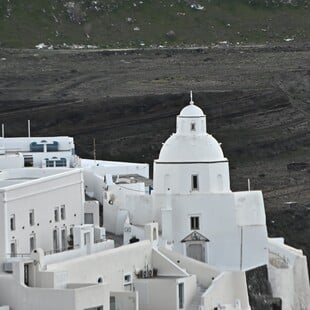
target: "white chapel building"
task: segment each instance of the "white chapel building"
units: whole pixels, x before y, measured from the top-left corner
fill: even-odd
[[[268,255],[267,248],[267,233],[263,197],[261,191],[232,192],[230,188],[230,180],[228,159],[224,157],[221,146],[213,136],[207,133],[206,117],[202,110],[192,102],[184,108],[177,117],[176,133],[171,136],[164,144],[160,152],[159,157],[154,163],[154,173],[153,208],[160,210],[160,218],[162,233],[162,238],[171,249],[183,254],[218,267],[224,270],[245,270],[266,264]]]

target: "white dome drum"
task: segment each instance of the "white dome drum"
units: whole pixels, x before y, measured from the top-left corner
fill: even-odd
[[[206,117],[202,110],[194,104],[191,99],[190,105],[186,106],[177,117],[177,130],[163,145],[159,155],[159,159],[154,162],[154,191],[157,193],[164,193],[168,191],[174,194],[192,194],[216,192],[230,192],[229,170],[228,161],[224,156],[223,152],[219,143],[214,137],[206,132]],[[191,183],[194,177],[196,178],[196,187]]]

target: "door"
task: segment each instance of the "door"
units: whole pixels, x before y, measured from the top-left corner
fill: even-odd
[[[24,264],[24,284],[27,286],[29,286],[29,264]]]
[[[204,248],[202,244],[200,243],[189,243],[187,246],[187,256],[200,261],[205,261],[204,254]]]
[[[62,229],[61,232],[62,247],[62,251],[66,251],[67,249],[67,238],[66,229]]]
[[[91,245],[90,232],[86,232],[85,234],[84,232],[84,245],[86,246],[86,250],[88,254],[91,252]]]
[[[53,250],[54,252],[58,252],[59,250],[59,246],[58,235],[58,231],[59,230],[55,229],[53,231]]]
[[[178,286],[178,293],[179,305],[179,309],[184,309],[184,283],[179,283]]]

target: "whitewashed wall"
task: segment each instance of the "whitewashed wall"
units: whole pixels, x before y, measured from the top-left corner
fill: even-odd
[[[30,253],[30,235],[35,234],[36,242],[36,246],[48,251],[53,250],[53,231],[56,227],[59,233],[59,243],[61,247],[61,229],[65,229],[68,236],[71,225],[79,225],[84,223],[84,194],[82,173],[80,169],[73,169],[69,171],[66,171],[35,180],[8,187],[2,190],[0,205],[5,222],[0,226],[2,230],[1,235],[7,234],[4,242],[2,237],[2,255],[10,253],[10,242],[16,239],[17,249],[17,253]],[[11,214],[15,214],[15,223],[16,229],[12,232],[9,226]],[[29,222],[29,211],[34,209],[34,216],[35,222],[32,227]],[[55,223],[54,214],[54,209],[59,207],[59,221]],[[65,206],[65,219],[61,220],[60,211],[61,204]],[[39,169],[43,173],[44,169]]]
[[[282,310],[303,310],[308,308],[310,304],[310,290],[308,274],[307,259],[300,250],[295,249],[284,244],[279,240],[269,239],[268,245],[269,255],[268,274],[272,289],[273,295],[275,297],[280,297],[282,300]]]
[[[110,296],[111,296],[115,297],[115,308],[118,310],[141,310],[143,309],[139,309],[139,299],[138,292],[134,291],[136,292],[110,292]]]
[[[244,272],[222,272],[218,277],[214,279],[212,283],[202,297],[204,309],[213,309],[216,307],[227,305],[227,306],[236,307],[240,304],[242,310],[251,310],[249,303],[247,290],[246,277]]]
[[[180,309],[179,307],[178,292],[178,283],[184,283],[184,309],[189,309],[190,304],[194,295],[196,288],[196,277],[194,276],[184,278],[177,278],[173,277],[169,278],[138,279],[135,280],[134,285],[135,289],[139,294],[139,309],[144,310],[176,310]]]
[[[70,287],[63,289],[39,288],[28,287],[23,284],[23,270],[20,263],[19,267],[14,267],[14,273],[5,277],[0,277],[0,300],[5,304],[9,305],[11,309],[22,310],[57,310],[61,309],[72,310],[83,310],[87,308],[104,305],[104,309],[109,309],[109,292],[106,284],[99,284],[95,283],[84,286],[80,284],[74,284]]]
[[[206,288],[210,286],[212,282],[221,272],[217,269],[209,265],[190,258],[173,251],[171,251],[163,247],[160,247],[159,250],[172,261],[180,267],[190,274],[195,274],[197,278],[198,283]]]
[[[19,168],[23,168],[24,166],[24,159],[21,153],[17,153],[19,154],[14,154],[0,155],[0,169],[6,169]]]
[[[115,291],[120,291],[124,290],[123,279],[125,273],[134,273],[138,270],[143,270],[146,264],[152,265],[152,249],[149,240],[137,243],[90,255],[51,265],[47,266],[46,271],[60,271],[65,270],[68,275],[68,282],[79,283],[96,283],[100,277],[106,282],[109,283],[110,290]],[[95,268],[91,268],[90,266],[95,266]]]

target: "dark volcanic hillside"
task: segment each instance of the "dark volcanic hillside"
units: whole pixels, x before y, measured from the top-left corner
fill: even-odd
[[[194,90],[194,100],[207,113],[208,129],[222,144],[225,154],[230,160],[232,190],[246,190],[249,177],[253,189],[263,189],[270,235],[275,236],[283,235],[291,245],[303,248],[309,258],[310,218],[310,83],[310,53],[307,46],[283,47],[213,49],[129,51],[118,52],[96,51],[90,52],[80,51],[34,51],[0,50],[0,121],[6,123],[6,136],[25,135],[27,119],[32,119],[32,135],[71,135],[75,137],[78,152],[81,156],[92,157],[93,136],[97,144],[97,158],[145,162],[151,163],[157,157],[162,143],[175,129],[175,117],[182,107],[188,103],[190,89]],[[298,201],[298,206],[292,209],[283,204],[289,201]]]

